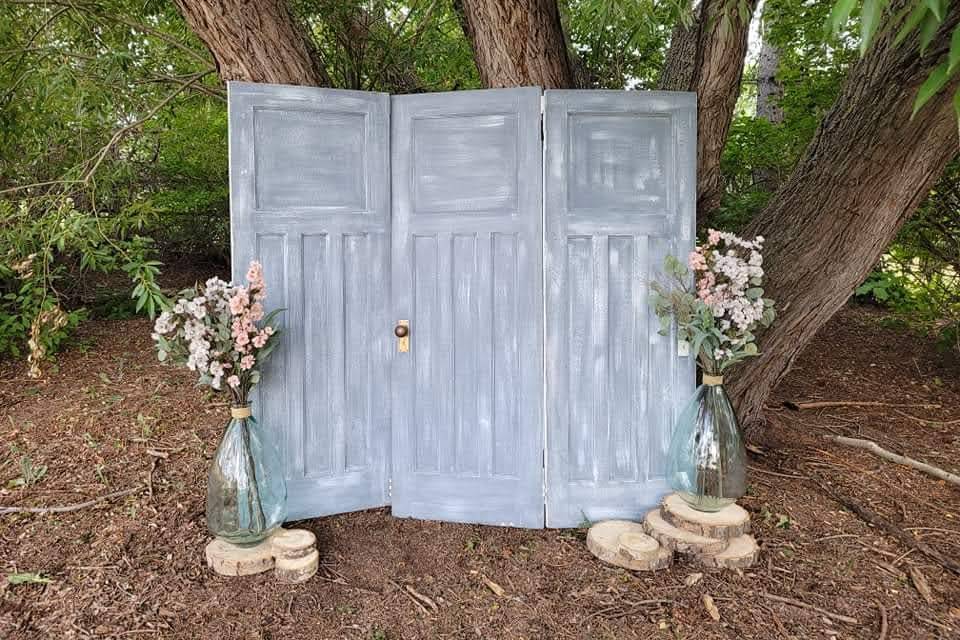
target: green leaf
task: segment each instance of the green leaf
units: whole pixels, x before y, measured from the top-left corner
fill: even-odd
[[[942,0],[925,0],[925,4],[929,7],[931,11],[936,17],[938,21],[942,22],[944,15],[944,5]]]
[[[885,0],[864,0],[861,12],[861,35],[860,50],[861,56],[865,54],[871,44],[882,16]]]
[[[852,11],[856,4],[856,0],[838,0],[834,5],[830,17],[830,22],[833,32],[836,33],[846,24]]]
[[[948,74],[952,74],[955,69],[960,62],[960,24],[954,30],[951,37],[951,41],[948,59]]]
[[[928,13],[920,30],[920,50],[922,56],[936,35],[940,27],[940,23],[932,13]]]
[[[949,77],[948,68],[949,62],[944,62],[931,72],[927,79],[920,88],[915,101],[911,118],[937,93],[943,88]]]
[[[894,44],[899,45],[910,33],[914,31],[921,22],[926,16],[928,12],[928,7],[923,4],[918,4],[910,13],[895,38]]]
[[[50,583],[52,579],[41,576],[39,573],[28,573],[16,573],[8,575],[7,580],[8,584],[12,585],[27,584],[43,584]]]

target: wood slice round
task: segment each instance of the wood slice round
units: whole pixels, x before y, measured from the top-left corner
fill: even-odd
[[[277,559],[294,559],[303,557],[311,553],[314,549],[316,541],[316,537],[312,532],[302,529],[281,529],[277,534],[272,537],[272,542]]]
[[[733,569],[743,569],[752,566],[759,557],[760,549],[752,535],[742,535],[729,540],[727,548],[717,554],[704,554],[697,557],[704,566],[711,567]]]
[[[749,533],[750,529],[750,517],[748,512],[738,505],[733,504],[715,512],[705,512],[694,509],[678,495],[674,493],[666,496],[663,500],[661,506],[661,515],[664,520],[675,527],[709,538],[730,539]]]
[[[728,545],[724,539],[707,537],[684,529],[677,528],[662,518],[660,509],[654,509],[647,513],[644,522],[644,528],[647,534],[656,539],[662,547],[681,553],[703,554],[720,552]]]
[[[278,581],[286,583],[300,583],[306,581],[317,572],[319,563],[319,556],[318,551],[314,550],[306,555],[293,559],[277,558],[275,566],[275,575]]]
[[[586,543],[590,552],[603,562],[635,571],[649,571],[669,567],[672,563],[672,552],[661,547],[658,543],[643,532],[643,527],[639,523],[620,520],[611,520],[595,524],[588,531]]]
[[[242,547],[228,543],[219,539],[215,539],[206,546],[205,553],[208,566],[219,574],[229,576],[237,576],[250,575],[267,571],[274,567],[273,549],[270,539],[248,547]]]

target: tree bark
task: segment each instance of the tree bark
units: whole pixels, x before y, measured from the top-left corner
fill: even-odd
[[[220,76],[224,81],[230,80],[301,85],[330,86],[330,80],[307,34],[294,18],[284,0],[175,0],[178,8],[192,30],[204,43],[212,53]]]
[[[703,227],[720,204],[723,190],[720,162],[739,92],[748,41],[750,18],[756,6],[756,0],[748,0],[749,14],[746,20],[742,20],[735,1],[728,0],[702,0],[698,17],[688,29],[678,25],[674,30],[658,87],[664,90],[696,92],[698,100],[697,227]]]
[[[465,34],[472,44],[475,59],[483,86],[490,88],[538,85],[546,89],[575,87],[575,79],[564,36],[558,7],[555,0],[454,0]]]
[[[918,89],[933,68],[946,56],[952,29],[960,22],[960,6],[951,5],[950,13],[923,58],[918,53],[916,36],[895,47],[892,41],[896,28],[879,39],[850,73],[835,104],[823,120],[797,167],[761,214],[751,224],[744,235],[765,235],[766,292],[777,301],[778,317],[775,324],[761,336],[761,356],[746,361],[730,389],[745,426],[756,435],[764,401],[814,335],[847,300],[876,263],[905,220],[913,213],[950,160],[957,154],[957,124],[952,105],[953,94],[960,82],[954,79],[911,120],[912,106]]]
[[[779,65],[780,51],[770,42],[768,37],[764,35],[757,66],[757,92],[756,117],[761,118],[776,124],[783,122],[783,113],[780,103],[783,92],[782,86],[776,77]]]

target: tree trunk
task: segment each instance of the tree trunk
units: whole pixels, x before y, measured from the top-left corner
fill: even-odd
[[[776,124],[783,122],[783,113],[780,103],[783,92],[782,86],[776,76],[778,70],[780,54],[778,49],[770,42],[768,37],[764,35],[757,67],[757,92],[756,117],[761,118]]]
[[[476,63],[484,86],[490,88],[538,85],[546,89],[575,87],[575,80],[566,45],[556,0],[455,0],[455,5],[466,35],[472,44]]]
[[[697,227],[705,226],[710,216],[720,205],[723,187],[720,162],[739,92],[748,40],[750,19],[742,20],[735,3],[727,0],[702,0],[699,14],[689,29],[678,26],[674,30],[659,84],[660,89],[678,91],[695,91],[698,99]],[[756,0],[747,0],[751,17],[756,5]]]
[[[933,68],[945,57],[952,28],[960,21],[960,6],[952,5],[944,24],[923,58],[918,53],[916,36],[897,47],[891,42],[896,28],[876,41],[867,55],[852,69],[834,106],[824,119],[795,170],[762,213],[752,222],[745,235],[765,235],[766,290],[777,301],[778,321],[760,338],[761,356],[749,360],[738,372],[731,389],[745,427],[756,434],[764,401],[814,335],[848,299],[876,263],[905,220],[914,212],[950,159],[957,154],[957,124],[952,105],[953,93],[960,82],[953,80],[911,120],[911,109],[918,89]]]
[[[305,32],[293,17],[285,0],[175,0],[178,8],[192,30],[204,43],[213,55],[222,80],[242,80],[254,82],[325,86],[330,86],[330,80]]]

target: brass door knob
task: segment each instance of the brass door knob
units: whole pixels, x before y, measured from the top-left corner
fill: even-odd
[[[403,338],[409,336],[409,328],[405,325],[400,324],[395,327],[394,332],[395,336],[399,338]]]

